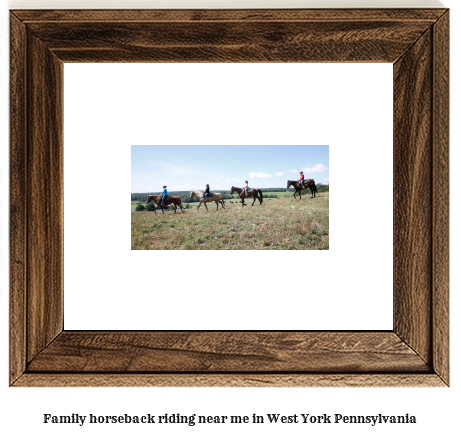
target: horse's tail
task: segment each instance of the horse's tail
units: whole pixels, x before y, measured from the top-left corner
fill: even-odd
[[[259,198],[260,198],[260,202],[262,205],[263,199],[262,191],[260,190],[258,190]]]

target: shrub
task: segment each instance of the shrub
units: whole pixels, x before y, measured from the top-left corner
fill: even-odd
[[[145,209],[145,207],[140,203],[138,203],[135,210],[138,211],[144,211]]]

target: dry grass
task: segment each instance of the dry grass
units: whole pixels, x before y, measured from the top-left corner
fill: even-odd
[[[143,249],[156,250],[175,249],[198,250],[206,249],[217,250],[258,250],[275,249],[288,250],[329,249],[329,193],[322,193],[316,198],[303,197],[302,201],[287,197],[265,202],[260,206],[258,201],[254,206],[243,207],[239,204],[227,204],[225,209],[210,207],[208,212],[204,209],[188,209],[184,214],[169,212],[164,214],[149,212],[132,212],[131,218],[132,226],[131,235],[132,249]]]

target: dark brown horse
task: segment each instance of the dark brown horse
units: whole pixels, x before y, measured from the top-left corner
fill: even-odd
[[[174,196],[172,197],[168,196],[165,201],[165,204],[168,205],[173,204],[175,208],[175,212],[173,213],[176,213],[177,206],[179,206],[182,212],[185,213],[182,207],[182,203],[180,197]],[[162,208],[161,209],[164,214],[163,207],[161,196],[154,195],[150,195],[148,196],[147,197],[147,204],[153,201],[155,202],[157,206],[154,210],[155,214],[158,208]]]
[[[261,205],[263,201],[263,198],[261,190],[254,188],[250,188],[249,191],[248,195],[253,197],[254,199],[252,206],[253,206],[257,198],[258,199],[259,199]],[[246,205],[244,201],[245,197],[246,199],[245,191],[241,188],[236,187],[232,186],[230,192],[231,196],[234,192],[237,192],[241,198],[242,206]]]
[[[315,194],[318,193],[314,179],[306,179],[304,185],[303,185],[298,181],[288,180],[287,183],[287,190],[291,186],[293,186],[295,190],[294,195],[294,199],[297,193],[299,193],[300,201],[301,199],[301,191],[308,188],[311,190],[311,197],[312,199],[312,195],[315,199]]]

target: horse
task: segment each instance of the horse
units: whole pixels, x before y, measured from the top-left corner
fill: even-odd
[[[299,181],[288,180],[287,183],[287,190],[291,186],[293,186],[295,190],[294,195],[294,199],[296,194],[297,193],[299,192],[300,199],[301,201],[301,191],[308,188],[311,190],[311,197],[312,199],[312,194],[315,199],[315,194],[318,193],[314,179],[306,179],[306,180],[303,187]]]
[[[251,188],[251,190],[248,195],[252,195],[254,199],[252,206],[253,206],[257,198],[260,202],[260,206],[262,204],[263,200],[263,198],[261,190],[255,188]],[[232,186],[230,192],[231,196],[234,192],[237,192],[241,198],[242,206],[246,206],[244,199],[246,197],[245,192],[242,188],[240,188]]]
[[[173,204],[175,208],[175,212],[173,213],[176,213],[177,206],[179,206],[182,212],[185,213],[182,207],[182,202],[180,198],[181,197],[175,196],[172,197],[168,196],[165,200],[165,204],[168,205]],[[162,213],[164,213],[163,209],[163,205],[161,200],[161,196],[153,195],[148,195],[147,198],[147,204],[153,201],[157,204],[157,206],[154,210],[155,214],[157,209],[161,207]]]
[[[190,194],[190,199],[191,199],[195,196],[200,199],[200,203],[197,209],[197,212],[203,202],[208,212],[208,209],[206,205],[207,202],[211,202],[215,200],[217,209],[218,211],[218,202],[222,203],[222,208],[226,208],[224,206],[224,201],[222,198],[222,194],[220,193],[213,193],[213,195],[209,197],[205,197],[202,191],[192,191]]]

